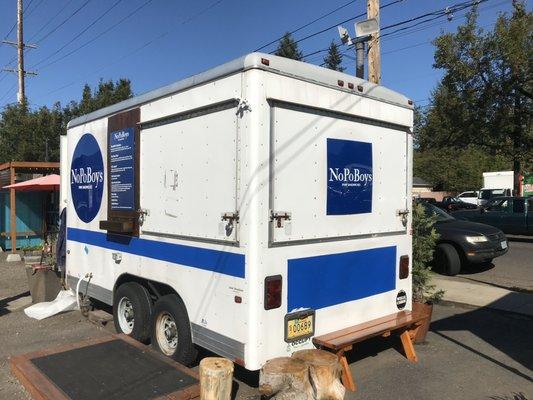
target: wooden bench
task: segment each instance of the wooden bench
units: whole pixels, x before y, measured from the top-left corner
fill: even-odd
[[[413,313],[409,311],[403,311],[373,320],[362,324],[356,325],[320,336],[315,337],[313,340],[315,346],[335,353],[339,358],[342,368],[342,380],[344,385],[348,390],[355,391],[356,386],[349,367],[345,354],[346,351],[352,350],[354,344],[361,342],[373,337],[379,336],[386,337],[390,336],[392,332],[396,332],[400,333],[401,342],[407,359],[416,363],[418,359],[413,345],[413,341],[419,328],[429,316],[427,314]]]

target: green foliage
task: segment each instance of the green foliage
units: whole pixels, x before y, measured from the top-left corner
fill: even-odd
[[[42,107],[36,110],[30,110],[26,104],[7,106],[0,116],[0,162],[17,161],[59,161],[59,142],[60,134],[66,133],[66,127],[69,121],[76,117],[132,97],[130,81],[123,78],[115,83],[111,81],[105,82],[101,81],[93,96],[90,86],[85,85],[80,103],[74,102],[63,108],[57,102],[52,108]]]
[[[460,192],[474,189],[482,187],[482,172],[508,170],[512,168],[512,163],[502,156],[493,156],[475,146],[469,146],[463,149],[445,148],[424,150],[426,151],[415,150],[414,155],[414,159],[413,174],[431,183],[435,190],[442,190],[454,192]]]
[[[289,32],[287,32],[282,38],[279,42],[278,47],[275,52],[275,55],[300,61],[304,58],[302,52],[298,49],[298,45]]]
[[[337,44],[333,41],[332,41],[328,50],[328,54],[324,59],[324,66],[327,68],[338,71],[342,72],[346,69],[342,65],[342,55],[339,51]]]
[[[417,302],[426,303],[434,303],[440,300],[444,294],[443,290],[435,291],[435,285],[430,284],[431,276],[431,269],[430,264],[433,259],[436,243],[439,237],[434,227],[436,216],[426,214],[422,205],[418,203],[413,203],[413,219],[412,223],[413,239],[413,264],[412,271],[413,293],[413,300]]]
[[[514,10],[511,16],[503,13],[499,16],[493,29],[487,32],[478,27],[476,9],[469,14],[466,23],[458,28],[456,33],[447,33],[440,36],[433,42],[436,47],[434,67],[444,71],[444,76],[432,94],[432,101],[428,110],[420,115],[421,122],[417,134],[417,146],[421,151],[449,149],[462,150],[468,147],[474,147],[492,156],[510,161],[515,171],[521,172],[533,163],[533,130],[531,125],[533,84],[533,14],[526,11],[523,1],[514,0],[513,4]],[[465,183],[457,186],[466,187]]]

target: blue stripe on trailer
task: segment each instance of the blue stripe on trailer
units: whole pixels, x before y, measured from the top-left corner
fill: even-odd
[[[129,237],[120,235],[116,235],[74,228],[69,227],[67,233],[68,240],[122,252],[182,265],[241,278],[245,278],[245,256],[241,254],[190,246]]]
[[[395,289],[396,279],[396,246],[387,247],[289,260],[288,265],[288,312],[300,308],[318,309],[368,297]]]

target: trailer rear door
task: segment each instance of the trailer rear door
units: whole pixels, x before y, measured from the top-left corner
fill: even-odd
[[[147,213],[142,228],[143,233],[196,239],[210,241],[237,242],[237,223],[233,219],[237,212],[236,196],[237,184],[237,103],[234,99],[223,103],[193,110],[164,118],[160,120],[141,124],[141,206]]]
[[[406,232],[402,215],[407,208],[410,194],[407,187],[408,161],[408,128],[364,119],[340,113],[274,101],[271,105],[271,190],[270,203],[271,213],[270,240],[272,244],[310,241],[333,240],[368,235]]]

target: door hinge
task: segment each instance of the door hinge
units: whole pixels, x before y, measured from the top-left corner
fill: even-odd
[[[283,226],[281,221],[290,221],[291,219],[291,213],[289,212],[279,212],[271,211],[270,220],[271,222],[275,222],[275,227],[280,228]]]
[[[140,226],[142,226],[146,219],[146,217],[150,215],[150,213],[148,209],[139,208],[137,211],[138,217],[138,221]]]
[[[237,111],[236,114],[240,117],[242,117],[245,111],[251,111],[251,107],[247,100],[241,99],[240,99],[237,107]]]
[[[407,225],[408,217],[408,216],[410,212],[408,209],[405,209],[401,210],[397,210],[396,215],[401,218],[402,222],[402,223],[405,227]]]

